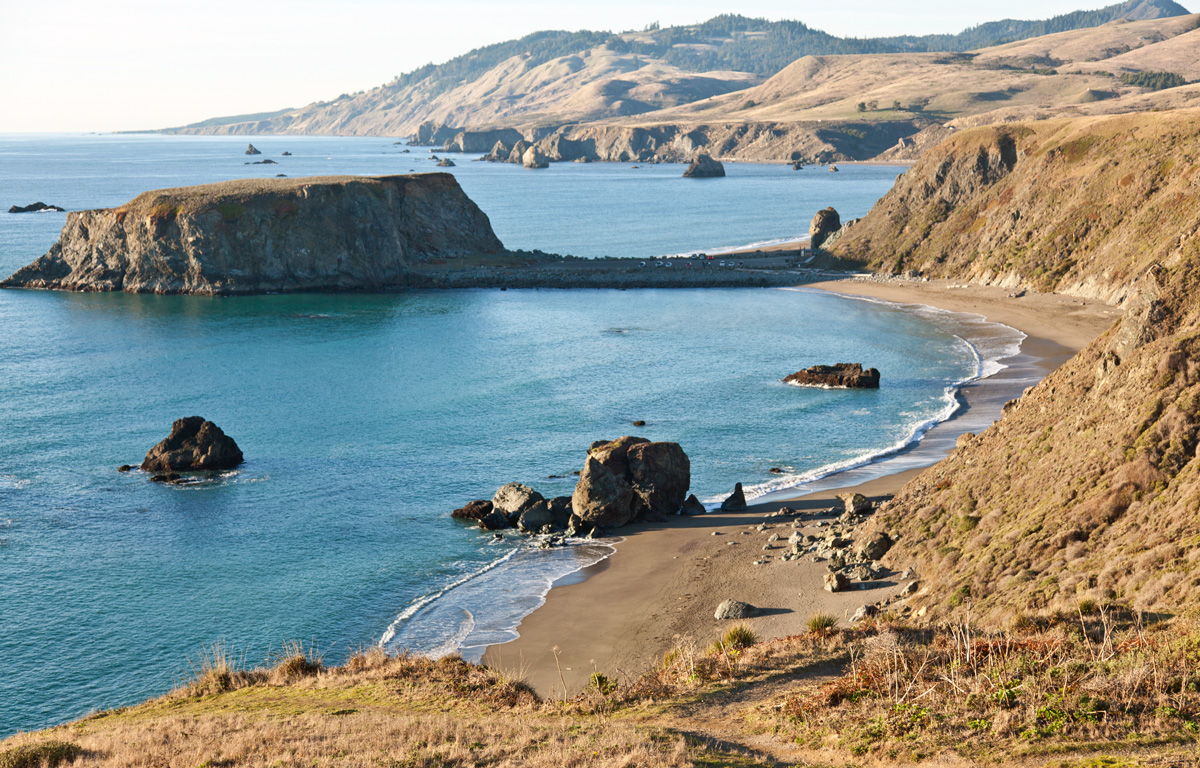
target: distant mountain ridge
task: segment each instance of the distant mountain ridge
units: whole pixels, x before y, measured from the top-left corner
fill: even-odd
[[[1131,0],[1094,11],[1080,11],[1030,23],[1009,19],[978,25],[954,35],[859,38],[836,37],[798,22],[775,22],[725,14],[695,25],[631,32],[547,31],[477,49],[440,64],[421,67],[373,89],[279,112],[216,118],[164,131],[169,133],[318,134],[337,136],[410,136],[423,124],[453,126],[455,131],[518,128],[531,144],[567,128],[596,128],[581,138],[626,143],[626,138],[598,131],[602,127],[673,126],[676,137],[707,125],[707,133],[734,138],[715,146],[697,146],[692,138],[679,143],[679,151],[646,145],[643,159],[669,160],[688,147],[753,160],[864,160],[882,137],[901,138],[943,122],[1006,107],[1060,109],[1071,104],[1108,100],[1141,92],[1119,82],[1122,72],[1152,70],[1143,48],[1176,36],[1175,60],[1185,60],[1198,46],[1187,34],[1196,24],[1174,0]],[[1095,64],[1118,53],[1094,52],[1084,68],[1054,71],[1063,61],[1027,57],[975,67],[964,50],[1010,41],[1024,41],[1047,32],[1114,38],[1135,60],[1119,68]],[[868,138],[859,149],[829,141],[829,120]],[[1100,30],[1153,27],[1140,36]],[[820,104],[803,96],[824,91]],[[835,73],[845,67],[853,67],[847,79]],[[826,72],[810,83],[809,70]],[[612,160],[600,153],[593,160]]]

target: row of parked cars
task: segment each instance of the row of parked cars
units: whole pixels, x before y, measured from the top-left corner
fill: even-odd
[[[701,254],[697,254],[692,257],[686,257],[673,259],[667,258],[651,259],[649,263],[653,263],[655,267],[672,267],[674,261],[678,261],[685,267],[694,268],[698,263],[700,267],[727,267],[744,266],[744,261],[737,261],[730,259],[717,260],[717,257]],[[648,261],[641,261],[638,266],[643,267],[648,266]]]

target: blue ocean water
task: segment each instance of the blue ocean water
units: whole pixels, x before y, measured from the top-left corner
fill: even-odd
[[[490,643],[504,641],[553,581],[608,554],[603,543],[542,552],[511,538],[500,542],[449,519],[448,511],[509,481],[527,482],[547,496],[569,494],[588,443],[632,432],[681,443],[692,459],[693,489],[702,499],[717,499],[739,481],[763,491],[864,462],[907,442],[951,410],[955,385],[993,369],[1020,337],[985,324],[966,336],[960,318],[793,289],[466,291],[216,298],[0,291],[0,736],[162,693],[186,678],[203,648],[219,641],[253,665],[287,640],[312,642],[334,663],[371,643],[476,656]],[[671,253],[794,236],[814,209],[832,203],[848,216],[861,214],[889,187],[897,169],[854,167],[820,177],[775,166],[733,165],[719,184],[680,179],[680,166],[560,165],[541,173],[462,160],[454,170],[508,245],[593,256]],[[267,173],[243,164],[244,137],[0,137],[3,205],[41,200],[73,209],[116,205],[147,189]],[[241,468],[204,485],[165,487],[114,469],[139,460],[180,415],[209,417],[237,439],[248,460]],[[281,162],[270,173],[387,173],[427,167],[382,139],[260,138],[254,144]],[[0,215],[0,272],[7,274],[45,252],[62,226],[64,214]],[[832,361],[861,361],[879,368],[887,385],[878,391],[838,392],[787,387],[778,380],[803,366]]]

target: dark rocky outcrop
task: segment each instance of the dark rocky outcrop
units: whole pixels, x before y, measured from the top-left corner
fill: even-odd
[[[72,290],[219,295],[321,290],[379,290],[411,286],[414,268],[425,262],[461,256],[504,252],[485,214],[465,195],[452,174],[433,173],[409,176],[252,179],[148,192],[115,209],[70,212],[59,240],[47,254],[2,282],[0,286]]]
[[[14,205],[10,207],[8,213],[23,213],[48,211],[53,212],[64,212],[65,209],[55,205],[49,205],[42,202],[36,202],[29,205],[23,206]]]
[[[825,209],[818,211],[811,220],[809,231],[811,248],[819,248],[824,244],[831,234],[839,230],[842,226],[840,216],[834,207],[830,206]]]
[[[735,486],[733,493],[723,501],[720,507],[721,511],[742,511],[747,509],[747,504],[742,485],[739,481]]]
[[[723,164],[704,153],[698,153],[682,176],[689,178],[717,178],[726,176]]]
[[[591,448],[572,497],[572,507],[575,516],[584,522],[608,528],[624,525],[640,516],[658,519],[680,511],[690,486],[690,461],[678,443],[662,442],[655,443],[641,437],[625,436],[613,441],[597,441]]]
[[[694,516],[706,514],[706,509],[703,503],[693,494],[687,497],[681,509],[681,514]]]
[[[452,518],[476,521],[481,521],[493,512],[494,507],[492,502],[488,500],[475,500],[468,503],[461,508],[454,510],[451,514]]]
[[[516,527],[521,531],[527,533],[536,533],[554,525],[555,519],[549,502],[545,500],[539,500],[520,513],[516,521]]]
[[[523,135],[515,129],[506,128],[497,130],[475,131],[461,131],[444,143],[444,150],[448,152],[477,153],[488,152],[499,140],[509,144],[514,144],[523,139]]]
[[[873,368],[864,370],[861,364],[839,363],[832,366],[819,365],[797,372],[786,377],[783,382],[790,385],[823,388],[860,389],[879,388],[880,375],[878,370]]]
[[[243,462],[243,455],[235,441],[214,424],[198,416],[191,416],[174,421],[168,437],[153,447],[147,454],[140,468],[151,472],[168,472],[216,470],[232,469]]]
[[[444,124],[433,121],[426,121],[418,126],[416,130],[408,139],[409,144],[415,146],[443,146],[462,131],[458,128],[454,128]]]
[[[253,144],[248,144],[244,154],[249,155],[258,155],[262,152],[256,148]]]
[[[443,167],[447,168],[452,167],[456,167],[456,163],[448,158],[443,158],[437,163],[437,167]]]
[[[267,158],[259,161],[244,163],[250,165],[274,165],[278,163],[271,159]]]

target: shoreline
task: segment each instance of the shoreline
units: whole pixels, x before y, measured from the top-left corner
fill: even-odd
[[[940,282],[882,281],[850,278],[801,285],[838,294],[975,314],[1025,333],[1020,352],[999,374],[964,385],[958,394],[963,405],[951,418],[936,425],[919,442],[879,462],[828,476],[800,488],[783,489],[752,500],[748,511],[673,518],[669,524],[639,523],[622,528],[613,555],[552,586],[542,605],[520,621],[517,640],[487,648],[483,663],[524,678],[543,696],[573,695],[583,688],[593,671],[633,679],[678,643],[706,646],[731,624],[712,618],[716,605],[726,599],[742,600],[765,610],[765,614],[745,621],[762,640],[802,633],[809,617],[818,612],[832,613],[844,625],[859,606],[892,597],[904,584],[894,575],[872,583],[872,589],[830,593],[821,588],[826,566],[810,559],[754,565],[773,531],[786,539],[793,529],[789,519],[765,517],[783,504],[810,515],[831,509],[838,493],[854,491],[874,500],[894,494],[904,484],[947,454],[968,424],[984,428],[997,418],[1005,401],[1019,395],[1028,380],[1042,379],[1111,326],[1121,312],[1106,305],[1053,294],[1030,294],[1020,299],[1009,299],[1004,289]],[[802,532],[817,533],[809,516]],[[892,463],[901,454],[907,461]]]

